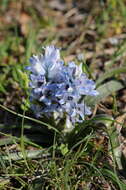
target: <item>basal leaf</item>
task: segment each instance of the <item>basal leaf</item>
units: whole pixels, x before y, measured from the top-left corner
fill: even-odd
[[[99,95],[94,97],[86,97],[85,99],[85,103],[86,101],[87,105],[94,105],[98,103],[102,100],[106,98],[106,97],[119,90],[123,88],[123,86],[120,82],[112,80],[104,84],[97,88],[97,90],[99,93]]]
[[[117,74],[124,73],[126,73],[126,67],[121,67],[119,68],[119,67],[106,72],[101,76],[99,78],[96,82],[96,85],[99,86],[104,80],[113,76]]]

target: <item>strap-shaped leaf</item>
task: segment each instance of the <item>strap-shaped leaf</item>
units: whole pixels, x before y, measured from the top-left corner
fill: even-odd
[[[98,103],[102,100],[106,98],[106,97],[119,90],[123,88],[123,86],[120,82],[113,80],[110,81],[104,84],[97,88],[97,90],[99,93],[99,95],[95,97],[86,97],[85,99],[85,103],[86,101],[87,105],[94,105]]]
[[[101,76],[99,78],[96,82],[96,85],[99,86],[102,82],[108,78],[109,78],[117,74],[124,73],[126,73],[126,67],[121,67],[119,68],[120,67],[112,69],[111,70],[106,72]]]

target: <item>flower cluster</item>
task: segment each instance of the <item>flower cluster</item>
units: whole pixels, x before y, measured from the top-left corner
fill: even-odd
[[[95,89],[95,84],[93,80],[88,79],[86,75],[82,71],[82,65],[77,66],[74,62],[69,62],[66,66],[63,60],[61,60],[60,55],[60,50],[53,46],[46,46],[44,55],[30,57],[30,64],[27,68],[30,72],[30,83],[29,83],[31,90],[30,99],[32,103],[32,108],[35,113],[37,117],[41,117],[42,115],[51,116],[56,112],[61,119],[64,115],[73,125],[77,122],[81,122],[84,120],[84,116],[91,114],[90,108],[85,105],[84,100],[84,95],[95,96],[99,94]]]

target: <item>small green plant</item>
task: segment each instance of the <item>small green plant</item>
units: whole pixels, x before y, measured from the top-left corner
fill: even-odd
[[[125,38],[126,12],[125,1],[111,0],[104,1],[102,0],[91,10],[88,9],[86,1],[81,4],[81,1],[63,1],[57,5],[56,2],[48,1],[38,1],[37,3],[32,0],[27,1],[5,0],[1,0],[0,5],[0,97],[0,136],[0,190],[63,190],[104,190],[108,189],[113,190],[126,190],[126,176],[125,172],[126,164],[126,158],[121,149],[123,144],[120,140],[120,136],[125,132],[125,123],[122,118],[126,119],[123,107],[125,103],[125,75],[126,71],[125,58],[126,43]],[[29,99],[33,94],[33,80],[31,89],[29,89],[29,75],[34,73],[26,73],[25,66],[29,64],[29,57],[33,54],[38,54],[41,50],[41,45],[46,46],[53,44],[62,48],[63,56],[65,59],[65,68],[60,71],[68,73],[68,79],[70,79],[70,73],[81,64],[82,70],[86,76],[95,82],[96,88],[93,89],[100,93],[96,96],[82,96],[79,103],[81,105],[83,100],[85,105],[91,108],[92,115],[85,115],[81,122],[71,121],[67,125],[70,129],[66,130],[66,118],[73,116],[74,119],[79,121],[82,111],[77,114],[79,110],[74,107],[70,110],[62,109],[64,115],[51,113],[52,115],[48,116],[40,110],[41,116],[37,119],[30,108],[31,104],[45,105],[45,99],[40,103],[40,99],[35,98]],[[74,59],[76,64],[70,69],[69,61]],[[59,101],[64,100],[66,105],[65,97],[58,97]],[[83,55],[84,49],[84,56],[79,56],[76,60],[75,55]],[[51,80],[46,79],[45,87],[49,81]],[[93,1],[87,1],[91,6]],[[63,86],[61,89],[61,95],[63,95]],[[48,74],[52,75],[56,72],[51,72]],[[45,97],[50,97],[44,92]],[[70,85],[75,84],[71,80]],[[49,70],[54,71],[50,66]],[[53,88],[51,92],[55,92]],[[37,78],[38,74],[34,77]],[[66,94],[68,94],[67,88]]]

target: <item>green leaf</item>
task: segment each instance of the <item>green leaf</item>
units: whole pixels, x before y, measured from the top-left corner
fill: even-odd
[[[43,158],[50,156],[50,153],[46,152],[43,148],[42,150],[34,150],[26,151],[26,158],[30,159],[34,159]],[[8,161],[10,159],[15,161],[19,160],[23,160],[24,158],[24,157],[22,152],[17,152],[13,153],[9,153],[9,155],[5,154],[7,155],[4,155],[0,154],[1,159],[3,160],[7,160]]]
[[[96,82],[97,87],[98,86],[105,80],[117,74],[126,73],[126,67],[121,67],[119,68],[119,67],[106,72],[101,76],[99,78]]]
[[[68,149],[68,145],[67,144],[65,145],[66,144],[61,144],[59,148],[60,149],[63,156],[67,154],[69,150]]]
[[[20,83],[22,88],[28,89],[29,79],[28,80],[28,75],[19,69],[17,71],[19,75]]]
[[[3,85],[1,83],[0,85],[0,92],[5,93],[7,92]]]
[[[120,170],[122,169],[122,165],[121,160],[122,153],[119,140],[119,134],[115,126],[113,124],[111,127],[110,125],[107,129],[107,131],[109,138],[109,154],[112,155],[114,161],[117,165]]]
[[[125,190],[126,188],[126,184],[125,184],[121,181],[120,180],[117,175],[118,174],[116,174],[112,171],[109,169],[103,169],[102,172],[103,175],[108,177],[109,178],[117,185],[118,185],[119,189],[121,190]]]
[[[101,123],[105,125],[106,127],[106,131],[109,138],[109,154],[112,156],[115,163],[118,167],[120,169],[122,169],[122,165],[121,160],[122,156],[122,152],[120,148],[120,144],[118,136],[119,136],[119,134],[117,130],[117,129],[114,124],[116,122],[111,116],[104,114],[100,114],[102,115],[98,115],[93,118],[93,119],[96,124],[100,123],[101,125]]]
[[[97,88],[97,90],[99,93],[99,95],[95,97],[86,97],[85,99],[85,103],[86,101],[87,105],[91,106],[96,104],[100,102],[100,101],[104,99],[108,96],[117,91],[123,88],[123,86],[120,82],[112,80],[104,84]]]

